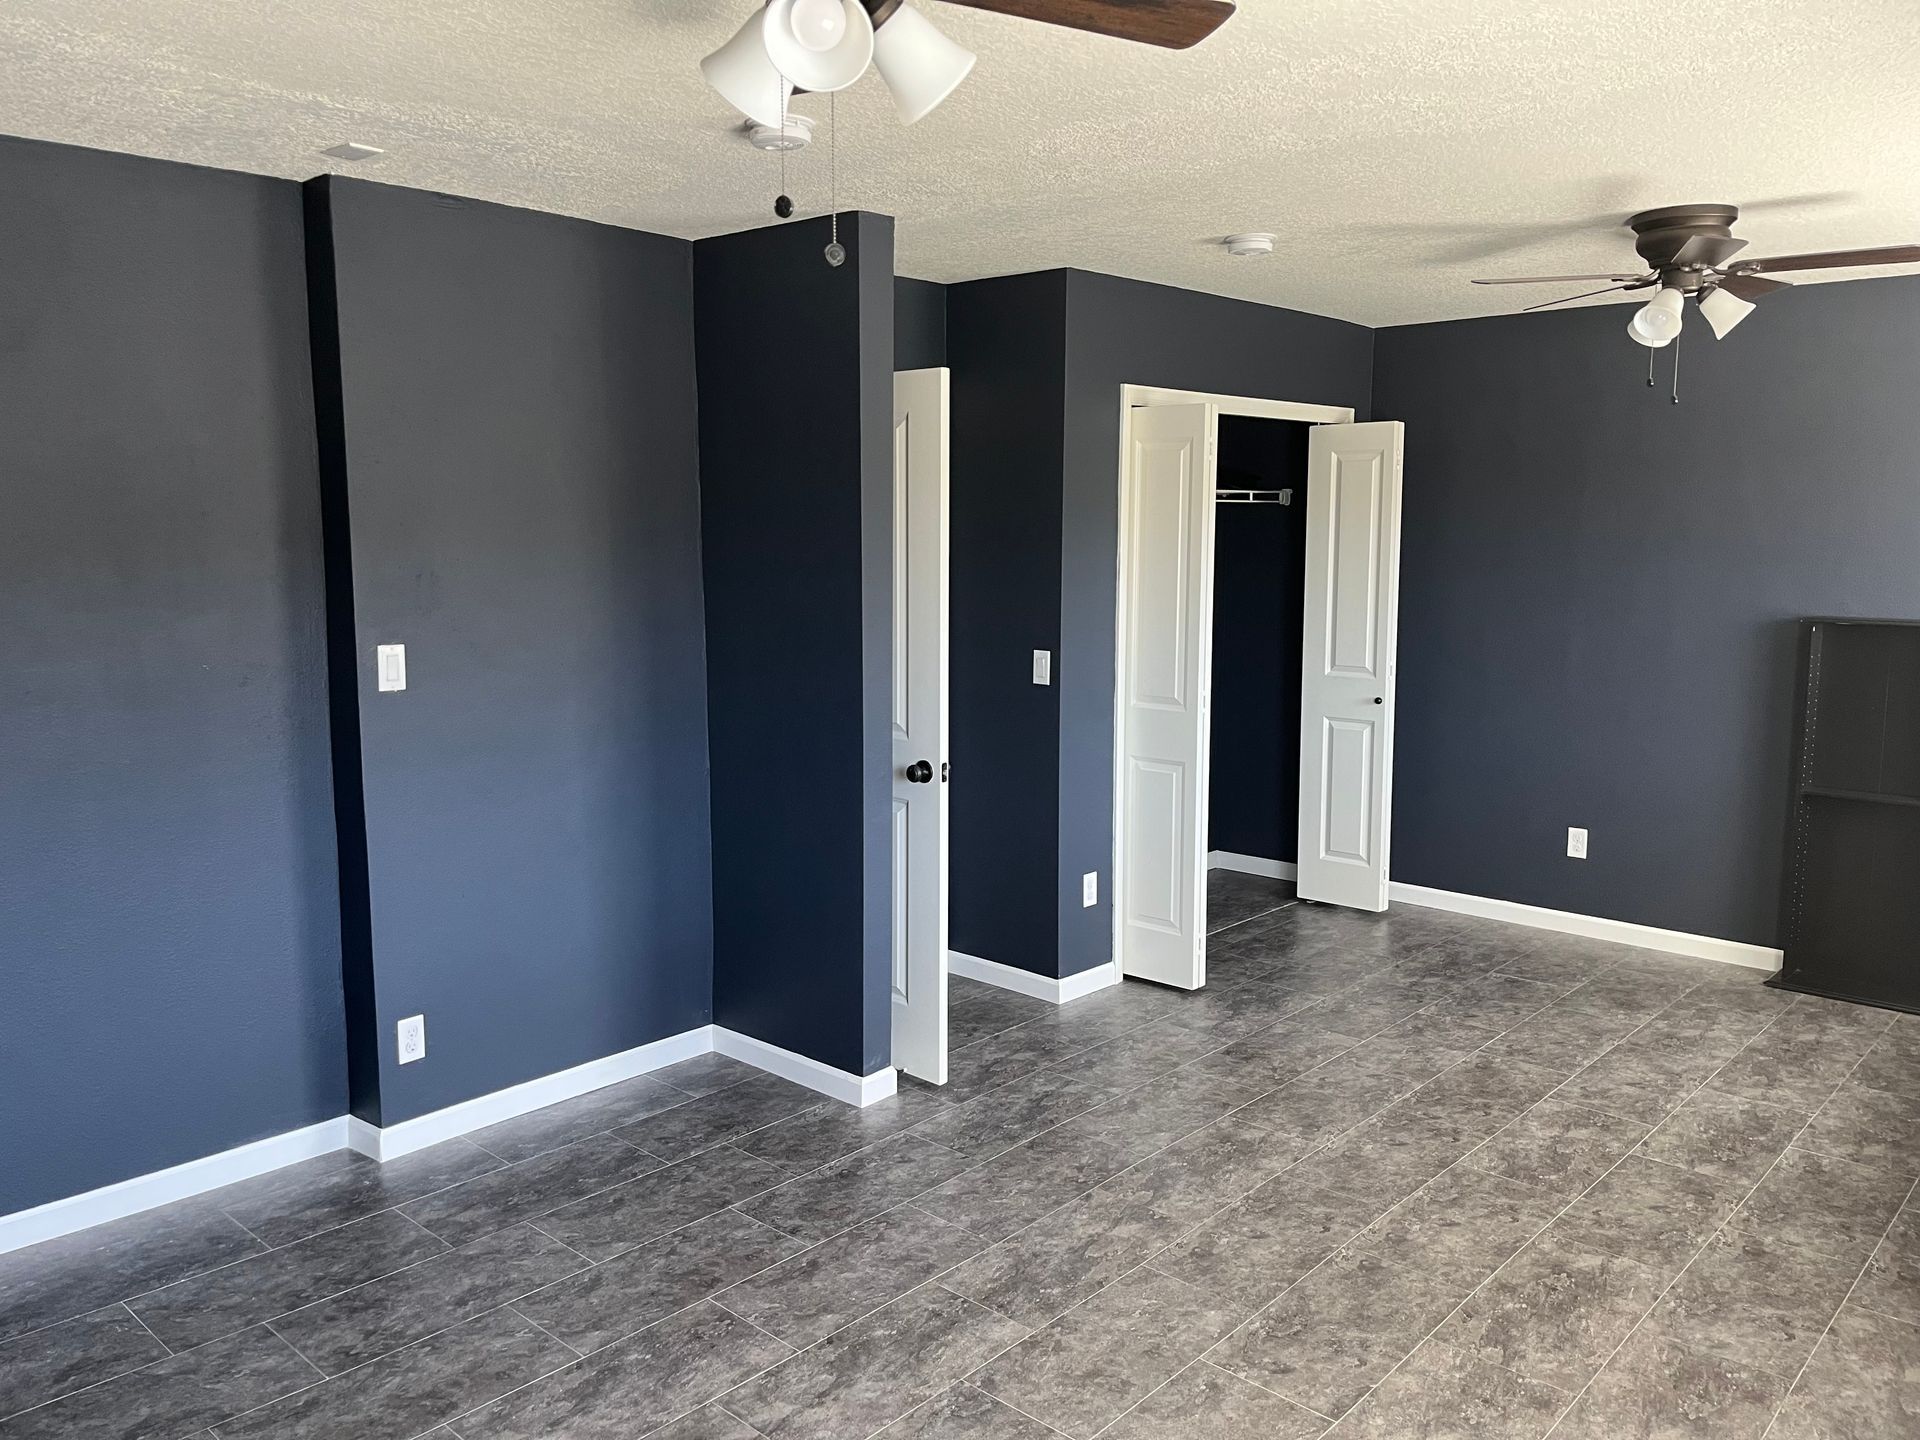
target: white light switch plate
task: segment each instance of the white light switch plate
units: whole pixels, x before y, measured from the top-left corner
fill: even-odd
[[[378,690],[382,692],[406,690],[406,669],[405,648],[404,644],[381,644],[376,650]]]
[[[1098,892],[1098,872],[1089,872],[1083,875],[1082,894],[1083,907],[1091,907],[1097,904]]]
[[[1588,855],[1588,831],[1584,828],[1569,827],[1567,834],[1567,855],[1571,858],[1585,859]]]
[[[1036,649],[1033,653],[1033,683],[1037,685],[1050,685],[1051,665],[1051,652]]]
[[[418,1015],[400,1020],[397,1025],[397,1058],[400,1065],[424,1059],[426,1051],[424,1016]]]

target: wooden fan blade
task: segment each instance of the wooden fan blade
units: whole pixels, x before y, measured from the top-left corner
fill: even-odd
[[[1477,285],[1527,284],[1545,283],[1571,283],[1583,281],[1602,280],[1624,283],[1639,280],[1645,277],[1635,274],[1587,274],[1544,277],[1513,277],[1490,279],[1475,279],[1470,282]]]
[[[1235,13],[1235,5],[1227,0],[949,0],[957,4],[1102,35],[1174,49],[1187,49],[1205,39]]]
[[[1670,264],[1684,266],[1697,265],[1716,268],[1744,248],[1748,242],[1742,239],[1707,235],[1695,235],[1686,241],[1674,255]]]
[[[1920,264],[1920,245],[1899,245],[1868,249],[1822,252],[1776,257],[1769,257],[1741,262],[1739,269],[1749,272],[1794,271],[1824,268],[1837,268],[1899,264]]]
[[[1723,289],[1743,300],[1754,301],[1766,294],[1782,288],[1790,288],[1791,282],[1771,279],[1758,275],[1735,272],[1725,276],[1719,281],[1718,288]]]
[[[1522,313],[1551,307],[1604,294],[1637,288],[1631,284],[1604,287],[1601,289],[1556,299],[1525,307]]]

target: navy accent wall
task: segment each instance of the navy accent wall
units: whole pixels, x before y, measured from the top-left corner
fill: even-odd
[[[1059,778],[1057,689],[1031,683],[1033,650],[1059,650],[1061,516],[1060,463],[1064,401],[1067,285],[1062,271],[958,284],[947,289],[948,353],[951,366],[950,489],[950,946],[957,951],[1045,974],[1054,974],[1058,837],[1052,809]]]
[[[1396,879],[1760,944],[1776,943],[1797,616],[1818,614],[1920,618],[1920,407],[1914,404],[1913,362],[1920,353],[1920,277],[1801,287],[1769,296],[1745,326],[1717,344],[1690,318],[1678,407],[1664,391],[1645,386],[1645,354],[1622,334],[1628,310],[1613,306],[1379,331],[1375,410],[1407,424],[1394,850]],[[1565,827],[1590,828],[1590,859],[1565,858]]]
[[[947,287],[940,284],[897,276],[894,281],[895,341],[894,369],[905,370],[942,367],[947,365]]]
[[[893,302],[892,222],[861,212],[842,216],[839,234],[849,258],[836,270],[822,260],[829,224],[821,218],[704,240],[694,245],[713,826],[714,1014],[717,1023],[849,1072],[871,1074],[890,1060],[891,575]]]
[[[374,990],[355,1001],[373,1019],[378,1104],[356,1083],[356,1114],[387,1124],[707,1023],[710,1011],[712,926],[690,246],[684,242],[592,223],[334,177],[315,182],[318,256],[332,258],[341,432],[328,437],[329,520],[345,526],[351,597],[351,671],[335,681],[356,695],[367,879],[368,938],[370,954],[347,958],[350,994],[358,966]],[[417,1012],[427,1017],[428,1058],[403,1068],[394,1063],[394,1022]],[[389,641],[407,645],[407,690],[377,694],[373,648]]]
[[[1103,275],[1071,270],[1067,274],[1067,333],[1060,567],[1059,747],[1057,912],[1059,976],[1077,973],[1111,959],[1111,907],[1115,584],[1121,384],[1131,383],[1345,407],[1368,419],[1374,332],[1342,321]],[[1081,907],[1081,874],[1096,869],[1102,874],[1100,905]]]
[[[132,1177],[340,1114],[345,1090],[324,682],[321,556],[298,186],[288,182],[5,138],[0,142],[0,508],[0,1023],[0,1214]]]
[[[1300,706],[1308,424],[1228,415],[1219,418],[1217,474],[1220,488],[1292,489],[1293,504],[1222,504],[1216,506],[1210,780],[1208,849],[1292,863],[1297,851]]]

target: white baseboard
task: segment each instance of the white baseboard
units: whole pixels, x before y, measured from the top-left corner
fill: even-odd
[[[1442,910],[1772,972],[1780,970],[1784,953],[1778,949],[1643,925],[1392,881],[1389,887],[1391,900]]]
[[[426,1147],[692,1057],[716,1051],[849,1104],[866,1106],[895,1093],[897,1074],[891,1067],[860,1077],[723,1027],[704,1026],[482,1096],[389,1127],[376,1127],[355,1116],[343,1116],[0,1218],[0,1254],[259,1176],[284,1166],[346,1148],[380,1161],[392,1160]]]
[[[949,973],[1059,1004],[1063,1004],[1119,983],[1121,978],[1117,964],[1111,961],[1062,979],[1041,976],[1025,970],[954,951],[948,951]]]
[[[1268,878],[1292,880],[1297,876],[1297,864],[1230,852],[1214,850],[1208,852],[1206,860],[1208,869],[1219,869]]]
[[[347,1143],[346,1117],[339,1117],[12,1214],[0,1217],[0,1254],[177,1201],[340,1149]]]
[[[348,1143],[358,1152],[380,1161],[392,1160],[426,1147],[714,1050],[711,1025],[700,1027],[465,1101],[395,1125],[376,1127],[357,1117],[348,1117]]]
[[[896,1093],[897,1071],[889,1066],[863,1076],[844,1071],[762,1040],[718,1026],[713,1026],[712,1050],[849,1104],[865,1108]]]

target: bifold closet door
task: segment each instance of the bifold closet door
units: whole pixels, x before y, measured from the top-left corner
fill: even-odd
[[[1205,984],[1205,837],[1215,464],[1217,409],[1203,403],[1132,408],[1122,498],[1117,774],[1119,808],[1115,887],[1121,973],[1189,989]]]
[[[1310,432],[1303,630],[1301,764],[1297,891],[1301,898],[1376,912],[1388,908],[1403,427],[1398,421],[1318,425]]]

